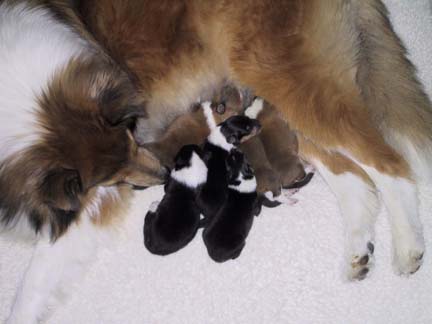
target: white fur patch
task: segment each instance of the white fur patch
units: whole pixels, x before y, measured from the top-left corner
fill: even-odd
[[[371,188],[368,184],[359,177],[351,173],[334,174],[325,166],[320,161],[315,161],[315,165],[337,198],[340,210],[343,217],[345,228],[345,253],[346,261],[344,265],[348,279],[357,279],[361,277],[361,271],[365,265],[360,265],[359,260],[368,254],[369,260],[367,264],[369,268],[373,261],[373,256],[368,249],[368,245],[374,241],[374,227],[377,215],[379,211],[379,200],[375,188]]]
[[[207,178],[207,174],[208,170],[207,167],[201,158],[193,151],[190,163],[191,165],[188,167],[183,168],[179,170],[171,170],[171,178],[185,185],[190,188],[195,188],[202,184],[206,182]]]
[[[221,132],[220,130],[220,126],[217,126],[214,118],[212,109],[211,108],[211,103],[209,102],[206,102],[202,103],[202,108],[207,121],[208,126],[210,130],[210,134],[207,139],[210,143],[223,149],[227,151],[231,151],[234,147],[235,146],[229,143],[228,143],[225,137]]]
[[[207,139],[210,143],[223,149],[229,152],[234,148],[234,145],[227,142],[226,137],[221,133],[220,126],[217,127],[213,129],[212,129],[210,134]]]
[[[256,178],[254,177],[250,179],[244,179],[243,175],[240,174],[238,178],[236,179],[241,182],[240,183],[239,185],[230,185],[228,186],[229,188],[239,192],[242,193],[250,193],[255,192],[257,187]]]
[[[93,197],[89,203],[85,206],[84,211],[88,216],[92,218],[96,218],[99,217],[100,213],[100,209],[105,198],[109,197],[113,200],[117,200],[120,196],[117,188],[113,186],[114,187],[104,187],[101,186],[97,187],[95,196]]]
[[[0,139],[1,143],[0,152],[0,159],[4,159],[30,146],[38,140],[38,134],[41,130],[37,122],[35,113],[38,108],[37,98],[46,87],[56,72],[67,64],[72,58],[81,55],[85,47],[84,41],[63,25],[56,21],[48,10],[41,7],[29,9],[23,1],[15,5],[9,5],[4,1],[0,6],[0,114],[1,118]]]
[[[421,256],[423,255],[425,247],[424,242],[422,225],[419,217],[418,208],[417,189],[415,184],[405,179],[392,177],[378,172],[373,168],[361,164],[362,167],[374,181],[380,190],[389,215],[392,229],[393,243],[393,254],[394,252],[393,264],[396,271],[401,274],[409,274],[418,269],[422,262]]]
[[[53,243],[46,237],[41,238],[36,246],[29,266],[26,271],[17,293],[11,313],[5,323],[12,324],[20,323],[33,324],[38,324],[45,316],[48,309],[51,309],[68,296],[64,295],[69,291],[73,291],[72,287],[77,284],[84,274],[88,266],[94,258],[96,251],[99,234],[98,228],[92,224],[88,216],[83,213],[78,223],[72,223],[64,235],[61,236],[57,241]]]
[[[252,105],[247,108],[246,107],[245,114],[246,116],[253,119],[256,119],[257,117],[263,109],[264,103],[263,99],[259,98],[255,98],[252,104]]]
[[[213,115],[213,111],[211,107],[211,103],[207,101],[201,104],[204,114],[206,118],[207,124],[210,130],[211,131],[217,127],[216,122]]]

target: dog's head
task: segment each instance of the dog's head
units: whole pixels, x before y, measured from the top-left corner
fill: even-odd
[[[238,115],[240,116],[233,116],[218,125],[222,134],[226,140],[230,144],[237,145],[258,134],[261,128],[260,124],[257,119],[252,119],[246,116]]]
[[[52,237],[57,238],[90,202],[95,188],[120,185],[149,186],[163,183],[168,172],[151,153],[143,148],[138,147],[131,135],[130,130],[137,117],[145,116],[145,106],[136,95],[136,91],[126,75],[113,66],[107,63],[77,60],[70,63],[64,70],[57,72],[43,92],[35,101],[35,128],[31,143],[20,143],[24,148],[3,161],[0,171],[0,201],[3,212],[0,219],[5,223],[11,223],[17,214],[28,215],[30,222],[36,230],[40,230],[45,224],[49,224]]]

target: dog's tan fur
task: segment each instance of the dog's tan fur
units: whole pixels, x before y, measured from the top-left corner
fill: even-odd
[[[149,120],[142,125],[143,133],[157,124],[164,123],[159,119],[170,120],[167,116],[182,113],[172,107],[185,107],[178,102],[187,99],[226,74],[231,78],[254,89],[258,95],[265,98],[278,108],[289,121],[291,126],[317,145],[329,150],[348,148],[353,156],[359,161],[389,175],[410,178],[410,169],[399,153],[385,142],[387,132],[371,117],[375,115],[388,115],[381,105],[371,107],[371,96],[357,84],[357,80],[364,71],[360,71],[356,48],[359,44],[350,30],[358,23],[365,24],[369,13],[364,7],[379,5],[379,1],[367,1],[366,6],[355,3],[343,5],[343,1],[287,1],[272,7],[265,2],[252,0],[232,3],[221,1],[176,1],[174,5],[168,1],[136,1],[132,0],[119,2],[105,0],[95,2],[86,0],[81,10],[90,29],[104,46],[133,73],[142,92],[149,101]],[[420,102],[416,107],[418,114],[403,108],[401,103],[394,107],[396,114],[413,114],[425,117],[419,126],[396,124],[398,118],[392,117],[392,128],[397,129],[417,143],[431,140],[424,121],[432,119],[426,108],[430,105],[406,63],[401,62],[402,66],[411,77],[403,80],[408,83],[409,96],[405,96],[403,101]],[[349,14],[357,11],[360,22],[351,21]],[[392,51],[396,62],[403,53],[399,51]],[[394,36],[389,36],[391,44],[395,43]],[[340,21],[335,22],[333,17],[340,17]]]

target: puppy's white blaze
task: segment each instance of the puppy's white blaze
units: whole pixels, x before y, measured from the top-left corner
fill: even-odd
[[[201,158],[193,151],[191,158],[189,167],[186,167],[179,170],[171,170],[171,178],[181,183],[190,188],[195,188],[202,184],[204,184],[207,180],[207,174],[208,170],[207,167]]]
[[[208,126],[210,130],[210,134],[207,139],[208,141],[214,145],[219,147],[227,151],[231,151],[232,148],[235,146],[229,143],[228,143],[224,135],[222,134],[220,130],[220,126],[217,126],[214,118],[212,109],[211,108],[211,103],[209,102],[205,102],[202,104],[202,108],[204,112]]]
[[[259,98],[255,98],[252,104],[252,105],[247,108],[246,107],[245,114],[246,116],[253,119],[256,119],[257,117],[263,109],[264,102],[263,99]]]
[[[257,185],[256,178],[254,177],[250,179],[243,179],[245,178],[241,175],[238,175],[240,176],[236,179],[241,182],[240,183],[239,185],[230,185],[228,186],[229,188],[239,192],[242,193],[251,193],[256,191]]]
[[[213,115],[213,111],[211,107],[211,103],[207,101],[207,102],[202,103],[202,107],[204,114],[206,118],[207,124],[211,132],[216,128],[216,122]]]
[[[38,108],[37,99],[57,71],[64,67],[72,58],[81,55],[86,45],[77,35],[54,19],[47,9],[41,8],[28,8],[24,2],[12,6],[4,2],[0,6],[0,111],[2,127],[0,129],[0,159],[4,159],[26,148],[38,140],[38,134],[41,130],[37,123],[35,112]]]
[[[223,149],[229,152],[230,151],[234,148],[234,145],[227,142],[226,138],[222,133],[220,129],[222,127],[218,126],[216,128],[212,129],[210,134],[207,139],[210,143]]]
[[[345,264],[347,275],[349,279],[355,279],[358,274],[359,269],[351,266],[356,257],[361,257],[368,254],[368,242],[374,242],[374,227],[377,215],[379,211],[379,201],[376,190],[365,182],[359,177],[351,173],[334,174],[325,166],[319,161],[315,161],[314,164],[335,195],[338,201],[340,210],[343,217],[345,228],[345,252],[346,260]],[[373,262],[370,255],[370,262]]]

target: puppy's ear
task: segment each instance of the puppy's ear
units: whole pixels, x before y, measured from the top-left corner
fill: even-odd
[[[138,117],[147,117],[145,109],[145,104],[139,102],[134,98],[134,94],[129,92],[133,91],[124,87],[119,86],[117,87],[104,90],[100,96],[101,113],[105,120],[112,126],[124,125],[127,127],[132,127]]]
[[[59,210],[77,212],[80,208],[80,196],[83,192],[83,187],[79,172],[76,170],[60,168],[51,171],[46,175],[40,188],[42,197],[42,199],[51,207]]]

